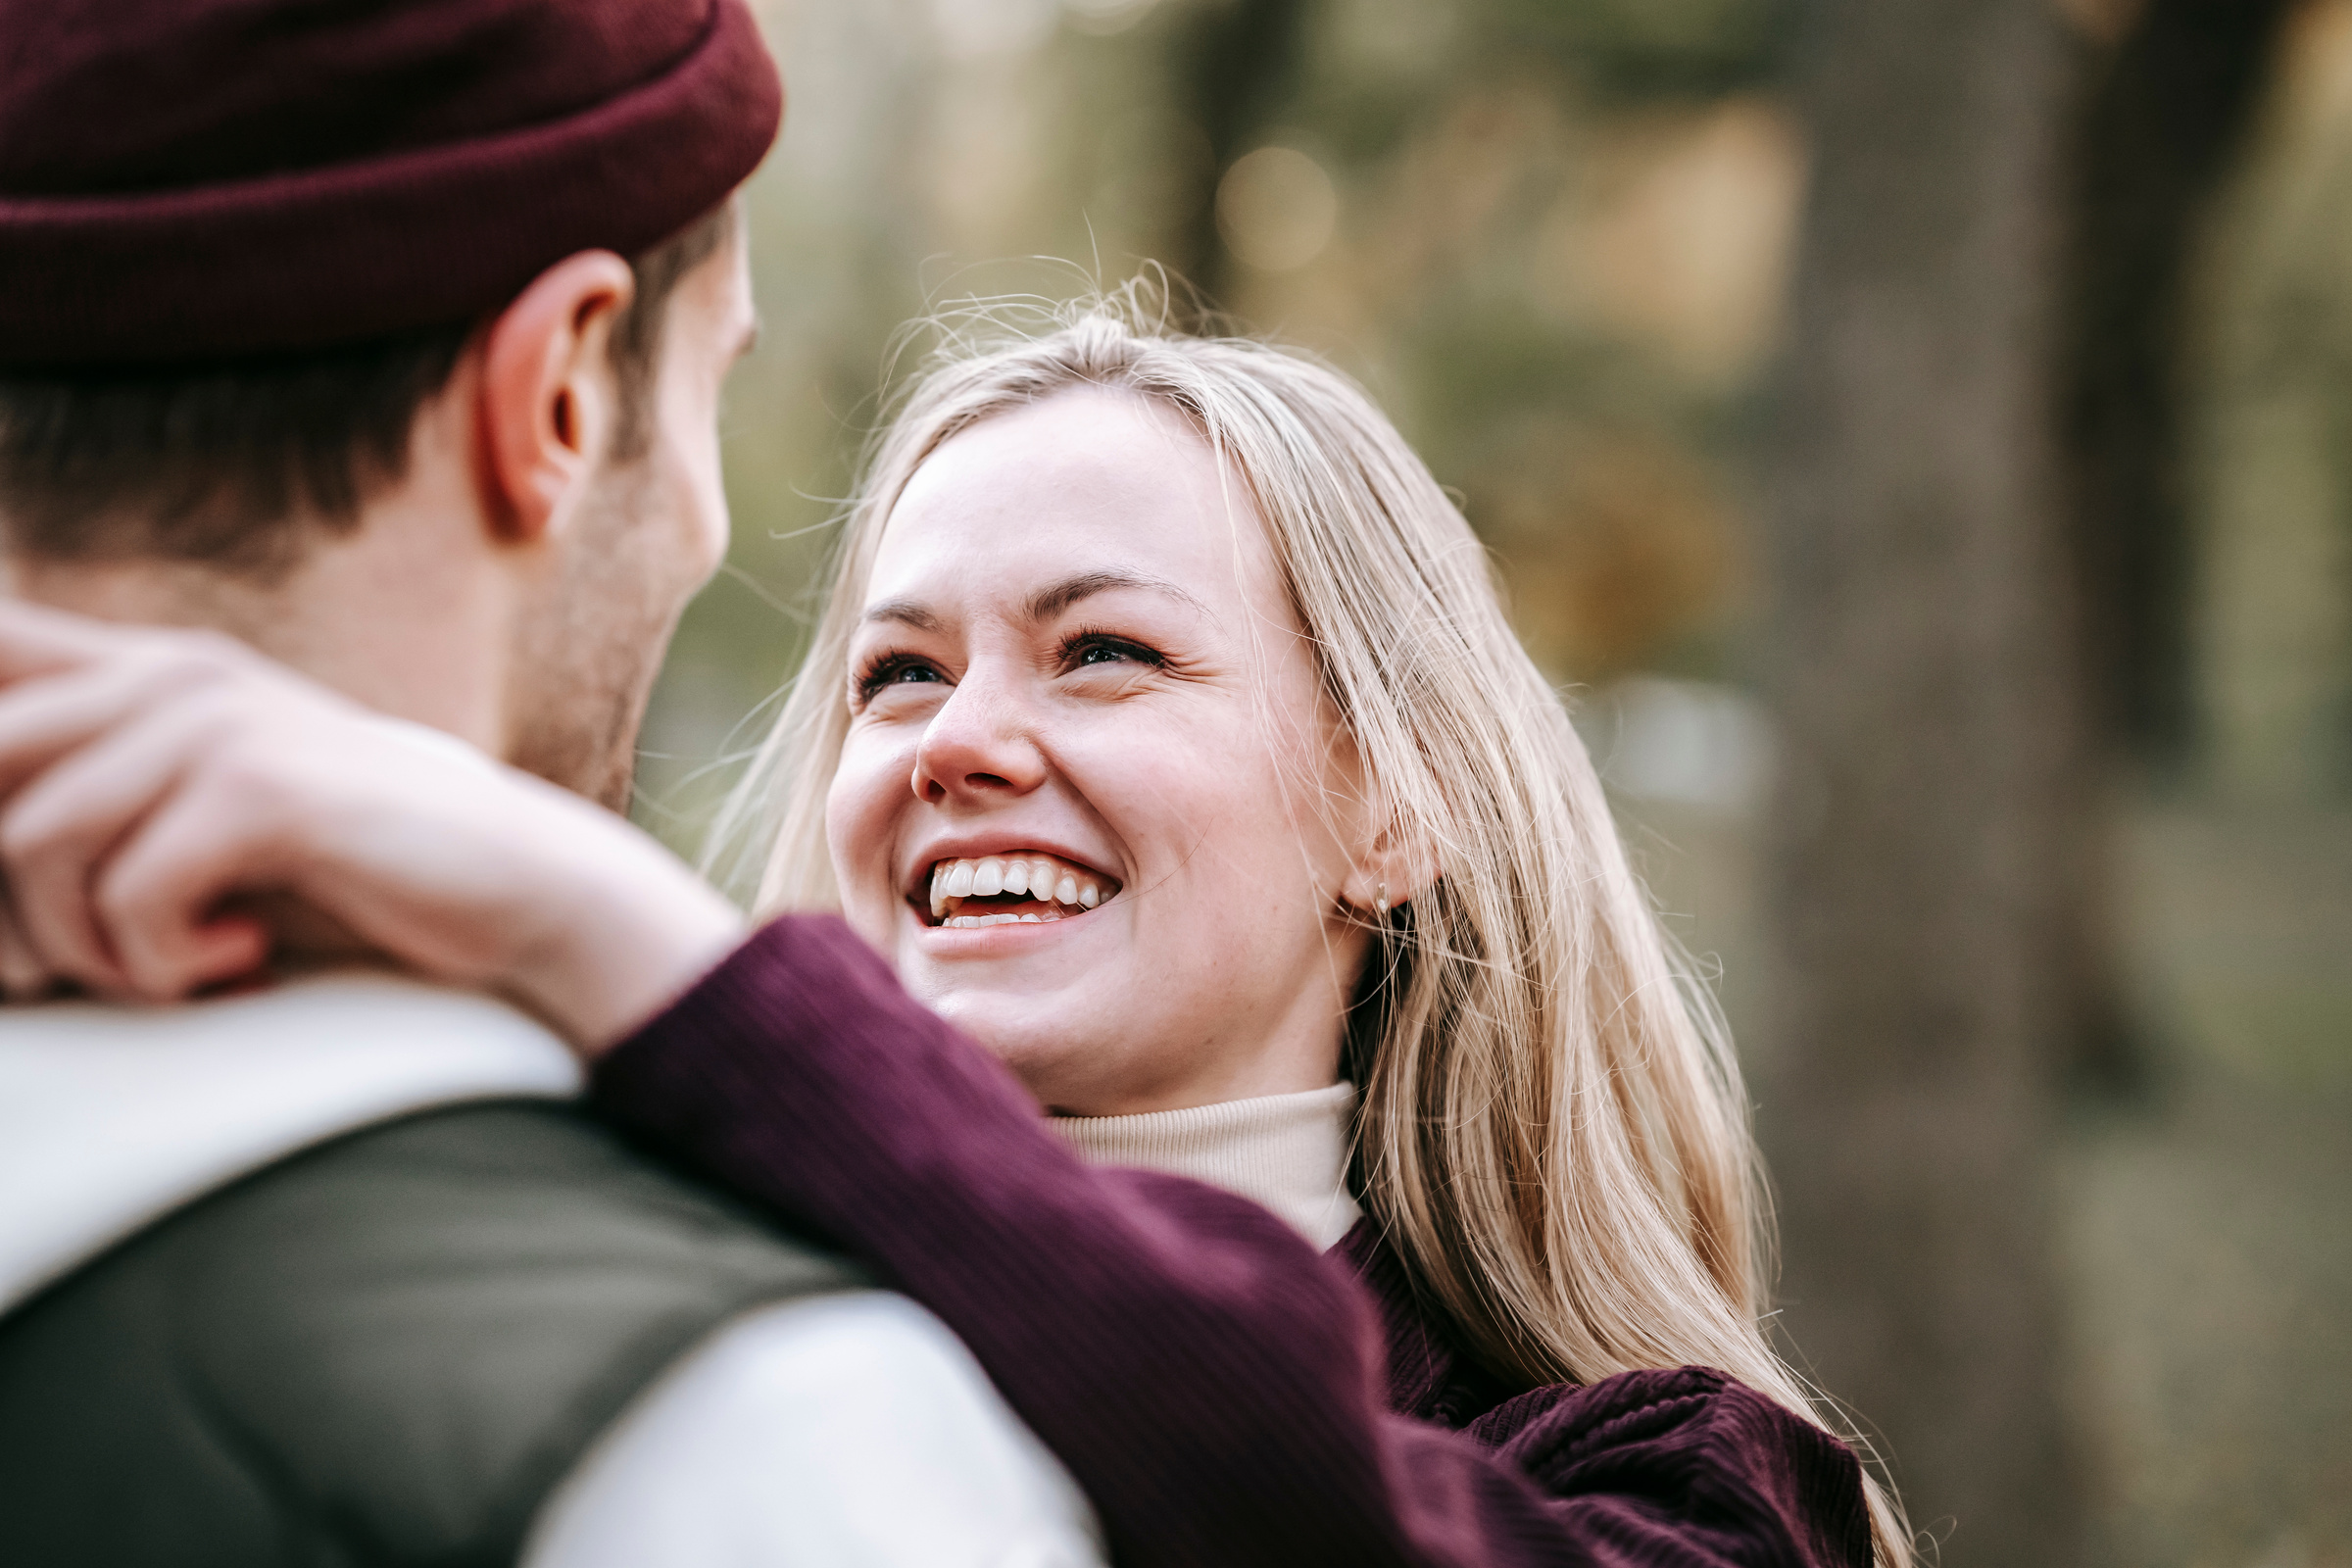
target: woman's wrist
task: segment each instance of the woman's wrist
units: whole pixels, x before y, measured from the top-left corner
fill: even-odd
[[[666,1007],[741,944],[746,929],[742,913],[733,904],[649,839],[627,847],[625,855],[595,857],[594,863],[565,865],[564,894],[552,902],[556,917],[517,955],[505,979],[509,987],[559,1029],[582,1055],[594,1059]]]

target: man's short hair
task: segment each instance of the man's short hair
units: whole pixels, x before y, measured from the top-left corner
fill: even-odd
[[[349,531],[367,501],[406,474],[413,426],[423,405],[445,387],[479,321],[424,329],[351,347],[156,369],[0,371],[0,548],[19,559],[51,562],[152,560],[198,564],[265,579],[294,564],[313,530]],[[624,462],[642,455],[651,442],[655,379],[671,297],[680,279],[724,246],[735,221],[730,202],[630,261],[636,291],[609,337],[619,402],[612,459]]]

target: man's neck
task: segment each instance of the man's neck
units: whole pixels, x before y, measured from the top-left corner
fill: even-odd
[[[24,599],[119,622],[216,628],[368,707],[456,734],[495,755],[504,755],[508,734],[506,661],[514,588],[511,575],[488,563],[476,496],[459,464],[418,460],[408,478],[370,503],[355,526],[303,519],[306,543],[292,569],[267,576],[205,564],[154,560],[14,563],[5,588]]]

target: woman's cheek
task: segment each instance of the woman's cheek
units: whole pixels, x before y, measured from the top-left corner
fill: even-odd
[[[893,798],[887,787],[895,780],[884,748],[847,745],[827,798],[827,843],[851,925],[871,941],[887,935],[894,895],[890,858]]]

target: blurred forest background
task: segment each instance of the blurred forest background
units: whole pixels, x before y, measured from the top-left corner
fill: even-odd
[[[796,663],[831,513],[883,393],[893,333],[906,318],[971,294],[1071,295],[1161,261],[1250,328],[1314,347],[1372,387],[1490,542],[1526,644],[1571,696],[1650,880],[1682,937],[1719,970],[1782,1196],[1789,1348],[1873,1431],[1944,1563],[2352,1568],[2352,0],[767,0],[761,10],[791,85],[785,141],[752,187],[762,343],[736,379],[727,429],[734,561],[689,612],[649,723],[640,818],[691,849],[725,768]]]

